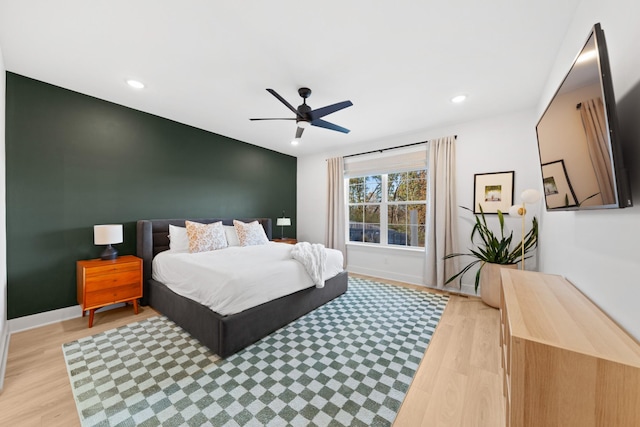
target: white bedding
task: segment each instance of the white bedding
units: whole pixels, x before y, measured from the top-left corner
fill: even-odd
[[[198,302],[223,315],[235,314],[247,309],[315,285],[301,263],[292,258],[291,253],[293,245],[271,242],[265,245],[240,247],[236,246],[208,252],[192,253],[170,250],[159,253],[152,261],[152,275],[155,280],[165,284],[174,292]],[[326,248],[327,260],[324,275],[324,280],[331,278],[342,271],[343,257],[341,251]]]

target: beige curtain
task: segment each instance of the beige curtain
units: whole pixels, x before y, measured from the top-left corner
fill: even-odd
[[[442,260],[446,254],[457,252],[457,227],[455,179],[455,135],[429,141],[428,156],[427,213],[426,224],[425,277],[426,285],[442,289],[446,280],[458,271],[458,265],[457,258]]]
[[[605,117],[604,107],[602,99],[599,97],[581,103],[580,111],[587,139],[587,144],[590,156],[599,187],[600,193],[604,204],[615,204],[615,199],[612,168]]]
[[[343,253],[344,263],[346,265],[345,228],[345,209],[344,186],[344,163],[342,157],[336,157],[327,160],[328,171],[327,176],[328,180],[327,203],[327,218],[325,240],[325,246],[331,248],[339,250]]]

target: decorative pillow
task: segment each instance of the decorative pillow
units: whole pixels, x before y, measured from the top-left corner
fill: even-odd
[[[233,222],[239,240],[240,246],[246,246],[267,244],[269,242],[264,229],[258,221],[254,221],[250,223],[244,223],[235,219]]]
[[[234,226],[223,225],[228,246],[240,246],[240,244],[236,230]]]
[[[209,251],[220,249],[227,247],[227,243],[223,227],[221,221],[209,224],[203,224],[189,221],[185,221],[187,234],[189,243],[189,252],[193,253]]]
[[[169,246],[170,250],[181,251],[189,251],[189,241],[187,235],[187,231],[185,227],[174,226],[170,224],[169,227]]]

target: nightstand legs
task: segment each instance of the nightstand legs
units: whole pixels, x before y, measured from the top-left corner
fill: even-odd
[[[90,309],[89,312],[89,322],[88,326],[90,329],[93,325],[94,315],[96,309]],[[134,312],[137,315],[139,312],[139,306],[138,301],[139,300],[135,299],[134,300],[125,302],[127,303],[131,302],[133,304]],[[82,312],[82,317],[86,317],[85,316],[86,311],[84,309]]]
[[[89,323],[88,327],[91,328],[93,324],[95,309],[90,309],[89,312]]]

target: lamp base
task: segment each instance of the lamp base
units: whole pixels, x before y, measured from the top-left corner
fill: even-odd
[[[114,260],[116,259],[118,255],[118,251],[109,244],[102,253],[101,255],[101,259],[104,260]]]

